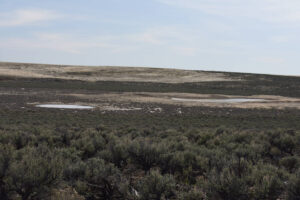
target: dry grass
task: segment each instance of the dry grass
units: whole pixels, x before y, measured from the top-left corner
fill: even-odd
[[[148,82],[174,83],[195,82],[220,81],[234,81],[226,73],[218,73],[199,71],[194,71],[170,69],[146,68],[116,67],[100,66],[102,67],[80,66],[54,65],[33,64],[15,63],[8,63],[0,62],[0,76],[28,77],[29,78],[53,78],[89,81],[125,81]],[[109,92],[101,94],[84,94],[64,93],[57,91],[61,96],[73,96],[83,100],[88,100],[89,104],[103,110],[122,111],[139,110],[140,108],[123,107],[122,104],[139,103],[158,103],[182,106],[197,106],[220,107],[253,108],[295,108],[300,109],[300,99],[277,96],[258,95],[254,96],[240,96],[213,94],[173,93],[129,92],[117,93]],[[259,98],[266,99],[269,101],[261,102],[227,103],[216,103],[185,101],[175,101],[171,98],[211,99],[230,98]],[[35,95],[38,96],[40,91],[31,91],[31,94],[26,91],[9,91],[14,95]],[[241,80],[235,79],[236,82]],[[81,102],[73,102],[80,104]],[[2,94],[7,93],[3,91]]]
[[[0,75],[31,78],[54,78],[74,80],[93,81],[122,81],[145,82],[177,83],[192,82],[228,81],[234,81],[232,78],[223,73],[217,73],[201,71],[182,70],[172,69],[127,67],[117,67],[101,66],[97,67],[85,66],[51,65],[38,64],[10,63],[0,62]]]
[[[183,106],[197,106],[220,107],[248,108],[275,108],[279,109],[288,108],[295,108],[300,109],[300,99],[296,98],[291,98],[278,96],[264,95],[244,96],[222,95],[215,94],[211,95],[184,93],[145,93],[117,93],[93,94],[65,94],[68,95],[75,96],[86,100],[87,99],[93,100],[95,102],[107,102],[123,104],[135,102],[138,103],[158,103],[174,105]],[[215,103],[203,102],[175,101],[171,98],[179,98],[202,99],[210,99],[243,98],[265,99],[268,101],[256,102],[232,103]],[[103,109],[103,105],[95,103],[92,105]]]

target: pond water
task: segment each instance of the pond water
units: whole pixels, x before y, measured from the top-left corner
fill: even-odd
[[[42,104],[40,105],[36,105],[36,107],[46,108],[50,108],[65,109],[92,109],[95,107],[89,106],[74,105],[58,104]]]
[[[191,102],[195,102],[212,103],[235,103],[252,102],[256,102],[267,101],[264,99],[258,99],[242,98],[238,98],[222,99],[195,99],[179,98],[172,98],[172,100],[177,101]]]

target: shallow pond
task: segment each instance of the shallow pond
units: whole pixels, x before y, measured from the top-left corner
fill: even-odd
[[[43,104],[39,105],[36,105],[36,107],[46,108],[50,108],[65,109],[91,109],[95,108],[91,106],[86,106],[74,105],[58,104]]]
[[[195,102],[212,103],[235,103],[252,102],[256,102],[267,101],[264,99],[258,99],[242,98],[238,98],[222,99],[195,99],[179,98],[172,98],[172,100],[177,101],[191,102]]]

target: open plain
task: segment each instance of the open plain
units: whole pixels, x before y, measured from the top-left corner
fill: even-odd
[[[300,77],[222,72],[213,72],[150,68],[73,66],[13,63],[1,62],[0,70],[0,199],[189,199],[218,199],[222,200],[253,199],[299,199],[300,171]]]

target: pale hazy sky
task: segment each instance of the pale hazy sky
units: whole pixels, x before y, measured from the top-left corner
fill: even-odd
[[[300,75],[300,0],[159,0],[0,0],[0,61],[33,62],[59,64],[100,65],[143,66],[191,69],[266,73],[279,74]]]

